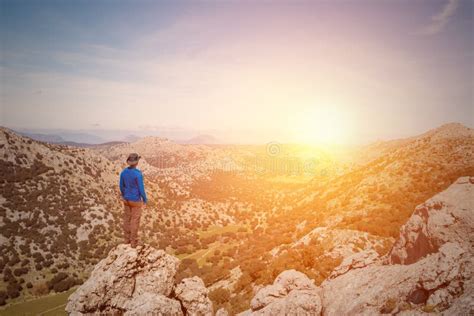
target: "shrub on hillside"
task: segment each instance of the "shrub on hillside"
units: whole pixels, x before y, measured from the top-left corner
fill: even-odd
[[[67,277],[67,278],[63,280],[58,282],[59,283],[54,284],[53,289],[56,292],[63,292],[68,290],[72,287],[80,283],[77,283],[75,279],[71,277]]]
[[[47,283],[49,290],[53,290],[56,292],[62,292],[66,291],[75,285],[76,285],[77,281],[66,273],[62,272],[59,272]]]
[[[55,274],[53,278],[48,282],[48,286],[50,290],[52,289],[55,284],[67,278],[68,276],[68,274],[64,272],[60,272],[56,274]]]
[[[20,262],[20,260],[18,256],[16,255],[12,256],[12,257],[8,263],[8,265],[13,267],[15,265]]]
[[[6,304],[6,299],[7,301],[8,296],[6,291],[0,291],[0,306],[2,306]]]
[[[28,273],[28,268],[26,267],[21,267],[23,268],[18,268],[13,271],[13,274],[16,276],[20,276]]]
[[[209,293],[209,298],[218,306],[223,304],[229,301],[230,297],[230,293],[228,289],[221,288],[217,288]]]
[[[49,289],[47,282],[41,282],[43,283],[39,283],[33,286],[32,293],[33,295],[38,296],[42,296],[48,294],[50,290]]]
[[[14,280],[14,277],[10,268],[5,268],[3,274],[3,281],[6,283],[8,283]]]
[[[12,299],[20,296],[20,293],[22,289],[22,287],[19,283],[15,282],[11,283],[10,282],[7,286],[7,291],[8,297]]]

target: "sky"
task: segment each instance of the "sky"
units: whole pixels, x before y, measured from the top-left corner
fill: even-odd
[[[95,1],[1,1],[0,22],[0,125],[18,129],[104,131],[124,130],[144,134],[183,135],[209,134],[225,141],[247,143],[276,141],[350,143],[415,135],[449,122],[458,122],[474,127],[474,63],[473,36],[474,2],[469,0],[331,1]]]

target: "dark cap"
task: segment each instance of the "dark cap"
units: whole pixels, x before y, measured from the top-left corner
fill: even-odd
[[[141,157],[136,153],[132,153],[128,156],[127,160],[126,160],[129,165],[133,165],[137,164],[139,160]]]

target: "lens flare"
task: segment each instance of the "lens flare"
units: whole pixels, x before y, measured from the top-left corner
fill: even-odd
[[[340,108],[333,106],[316,106],[305,109],[307,110],[301,112],[294,125],[294,137],[297,141],[310,144],[342,144],[349,141],[349,136],[351,123],[349,113]]]

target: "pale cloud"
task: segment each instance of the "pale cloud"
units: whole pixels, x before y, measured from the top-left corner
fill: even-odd
[[[449,0],[447,2],[439,13],[435,15],[431,18],[431,24],[422,29],[421,33],[427,35],[433,35],[438,33],[442,31],[456,11],[459,5],[459,0]]]

